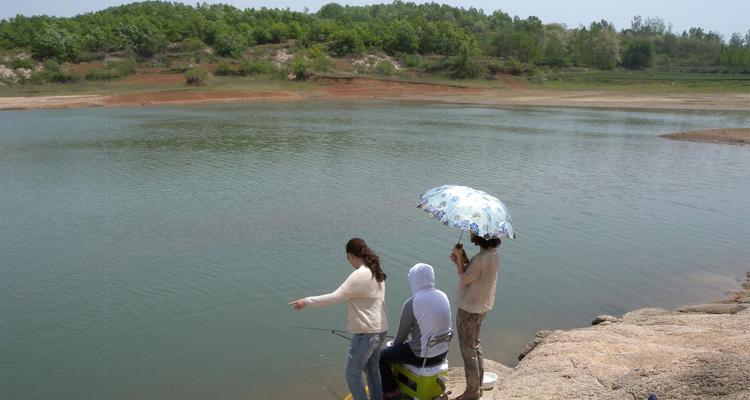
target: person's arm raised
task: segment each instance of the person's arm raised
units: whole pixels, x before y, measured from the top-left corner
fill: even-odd
[[[348,278],[332,293],[316,296],[308,297],[290,302],[289,304],[293,306],[295,309],[300,310],[307,306],[316,307],[323,307],[335,304],[343,301],[347,299],[349,290],[352,284],[352,274],[350,274]]]

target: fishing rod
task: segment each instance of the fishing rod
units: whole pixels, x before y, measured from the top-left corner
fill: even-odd
[[[349,333],[349,332],[342,330],[313,327],[301,326],[295,326],[291,328],[311,330],[319,331],[324,332],[329,332],[334,335],[338,336],[350,341],[352,340],[351,337],[345,335]],[[386,335],[386,337],[391,339],[395,338],[395,336]]]

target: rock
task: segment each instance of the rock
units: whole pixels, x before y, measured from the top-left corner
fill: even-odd
[[[521,360],[547,337],[555,332],[547,330],[543,330],[536,333],[535,337],[528,343],[525,346],[522,350],[520,355],[518,356],[518,360]]]
[[[675,311],[653,308],[631,311],[615,321],[605,318],[596,326],[564,331],[539,331],[523,350],[518,365],[511,370],[503,369],[493,390],[484,392],[483,399],[639,399],[646,399],[653,394],[660,399],[750,399],[750,306],[746,303],[718,303],[684,307]],[[454,381],[450,383],[453,391],[452,398],[464,390],[463,374],[454,373]],[[739,298],[745,300],[750,294]]]
[[[610,323],[619,321],[618,320],[618,318],[612,316],[606,315],[599,315],[592,321],[591,325],[598,325],[606,322]]]
[[[746,304],[750,304],[750,296],[746,297],[742,297],[737,299],[736,301],[737,303]]]
[[[681,307],[677,309],[677,312],[686,313],[694,313],[717,314],[735,314],[743,310],[748,307],[748,305],[731,303],[727,304],[717,303],[711,303],[713,304],[708,304],[688,306]]]

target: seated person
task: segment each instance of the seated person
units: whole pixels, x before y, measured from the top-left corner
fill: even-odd
[[[380,369],[383,391],[387,398],[400,398],[400,392],[390,367],[391,364],[409,364],[419,366],[433,366],[442,363],[447,355],[451,333],[451,313],[449,300],[445,293],[435,288],[435,277],[433,269],[429,264],[419,263],[411,268],[408,274],[408,279],[413,295],[404,304],[398,331],[391,347],[383,347],[380,358]],[[433,343],[428,347],[431,338]]]

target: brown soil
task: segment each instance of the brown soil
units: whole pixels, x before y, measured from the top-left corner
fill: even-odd
[[[148,85],[150,92],[130,94],[71,96],[0,97],[0,110],[67,108],[98,106],[119,106],[246,101],[271,101],[364,100],[409,101],[494,106],[536,106],[632,109],[735,110],[750,111],[750,93],[730,93],[650,94],[626,93],[600,90],[548,90],[535,88],[508,77],[500,77],[503,88],[476,87],[351,77],[316,77],[313,85],[300,90],[241,91],[237,90],[213,90],[209,88],[188,88],[175,90],[174,86],[183,84],[185,77],[181,74],[160,73],[155,69],[141,71],[137,74],[117,81],[116,83]]]
[[[661,137],[676,140],[699,142],[724,143],[741,145],[750,144],[750,128],[735,128],[731,129],[716,129],[693,131],[684,132],[661,135]]]
[[[299,95],[295,93],[286,91],[262,92],[220,91],[173,90],[151,93],[145,93],[125,94],[109,96],[104,100],[103,104],[109,106],[123,106],[146,105],[169,104],[184,104],[226,102],[253,101],[285,101],[298,99]]]
[[[185,78],[184,74],[178,74],[146,73],[140,72],[118,81],[123,83],[130,84],[164,85],[185,83]]]
[[[335,98],[399,98],[430,95],[447,95],[480,93],[486,90],[482,88],[471,88],[454,85],[443,85],[414,82],[403,82],[373,79],[344,77],[344,78],[321,77],[315,80],[323,84],[319,91],[323,94]]]

